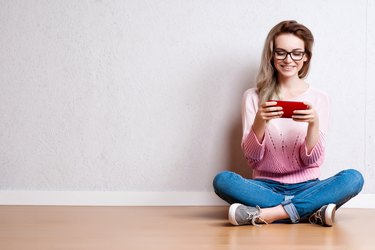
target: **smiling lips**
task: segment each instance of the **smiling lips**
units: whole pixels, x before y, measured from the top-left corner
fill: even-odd
[[[282,68],[286,70],[291,70],[295,68],[295,66],[289,65],[281,65]]]

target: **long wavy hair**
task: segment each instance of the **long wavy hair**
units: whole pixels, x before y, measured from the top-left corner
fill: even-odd
[[[274,48],[275,40],[279,35],[287,33],[288,34],[292,34],[296,36],[304,41],[305,51],[305,55],[307,59],[304,64],[300,71],[298,72],[298,76],[302,79],[306,77],[308,73],[312,56],[312,48],[314,40],[312,33],[308,28],[301,24],[293,20],[287,20],[279,23],[271,29],[265,41],[264,47],[263,49],[261,62],[258,74],[256,80],[257,84],[257,88],[259,96],[259,104],[261,104],[268,100],[273,99],[279,99],[278,95],[280,87],[277,78],[277,72],[275,69],[273,62]]]

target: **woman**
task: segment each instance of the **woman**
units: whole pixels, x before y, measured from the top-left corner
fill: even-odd
[[[326,94],[312,87],[303,80],[308,72],[312,55],[313,35],[309,29],[295,21],[283,21],[275,26],[270,32],[265,42],[260,69],[257,78],[257,88],[252,88],[245,92],[243,102],[243,129],[242,148],[249,165],[253,170],[253,179],[245,179],[235,173],[227,171],[218,174],[213,181],[214,189],[218,196],[231,204],[229,211],[229,221],[234,225],[239,225],[280,222],[288,222],[295,223],[309,221],[314,224],[325,226],[332,226],[334,222],[335,210],[341,206],[361,191],[364,181],[362,176],[357,170],[351,169],[342,171],[328,179],[319,180],[319,168],[323,162],[325,151],[325,141],[328,129],[329,109],[329,100]],[[301,102],[307,105],[307,109],[294,110],[292,118],[283,118],[283,108],[274,101],[269,100],[279,100]]]

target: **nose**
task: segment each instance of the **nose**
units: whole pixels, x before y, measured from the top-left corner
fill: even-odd
[[[292,60],[291,55],[289,52],[284,60],[284,62],[289,62],[287,63],[293,62],[293,58]]]

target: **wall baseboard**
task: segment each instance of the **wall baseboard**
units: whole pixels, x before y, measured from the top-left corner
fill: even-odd
[[[129,192],[95,191],[0,191],[0,205],[42,205],[81,206],[220,206],[227,204],[220,199],[212,192]],[[359,194],[343,206],[349,208],[375,208],[375,194]]]

